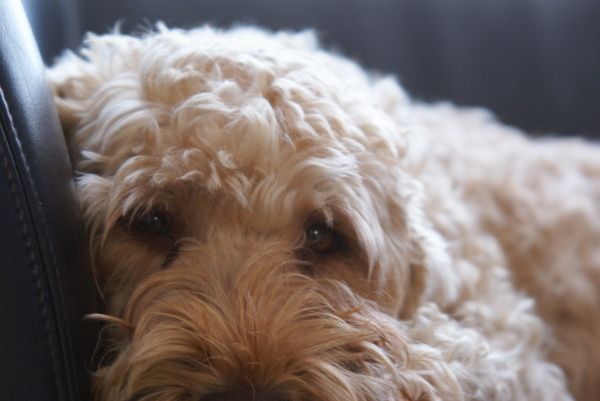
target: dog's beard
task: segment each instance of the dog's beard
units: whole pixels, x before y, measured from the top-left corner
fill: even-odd
[[[118,354],[112,363],[99,369],[95,377],[96,396],[100,400],[222,400],[239,399],[292,400],[424,400],[435,399],[445,392],[447,399],[454,399],[453,378],[447,377],[446,389],[433,388],[424,358],[411,358],[413,345],[406,335],[402,324],[379,312],[374,305],[358,297],[338,281],[313,279],[307,276],[263,267],[242,269],[235,277],[226,277],[189,269],[171,269],[154,274],[142,282],[130,300],[123,320],[114,319],[113,338],[117,332],[126,333],[116,346]]]

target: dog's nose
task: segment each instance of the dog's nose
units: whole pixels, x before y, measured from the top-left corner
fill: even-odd
[[[272,392],[262,392],[258,393],[252,389],[241,389],[237,388],[229,391],[225,391],[206,396],[201,399],[201,401],[287,401],[287,399],[279,394]]]

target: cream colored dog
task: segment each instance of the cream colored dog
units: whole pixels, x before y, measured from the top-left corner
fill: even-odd
[[[49,72],[78,178],[77,183],[88,228],[96,276],[107,305],[104,318],[111,322],[112,355],[95,374],[96,399],[114,401],[339,400],[544,400],[600,400],[600,147],[577,140],[532,141],[516,130],[499,124],[484,110],[460,110],[447,104],[429,105],[411,101],[394,80],[368,75],[353,62],[318,49],[313,34],[271,34],[247,27],[224,32],[208,28],[184,31],[162,27],[140,38],[122,35],[89,36],[80,56],[66,54]]]

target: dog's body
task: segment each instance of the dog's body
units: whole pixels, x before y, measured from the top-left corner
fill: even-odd
[[[600,147],[577,140],[532,141],[518,131],[498,124],[485,111],[461,110],[448,105],[423,105],[410,100],[392,79],[371,77],[351,62],[317,49],[311,34],[270,34],[247,28],[224,33],[207,28],[187,32],[163,29],[140,39],[121,35],[90,37],[82,59],[68,54],[49,72],[75,166],[99,285],[107,301],[107,311],[126,333],[122,339],[114,330],[119,352],[114,361],[96,372],[97,397],[102,400],[539,400],[600,400]]]

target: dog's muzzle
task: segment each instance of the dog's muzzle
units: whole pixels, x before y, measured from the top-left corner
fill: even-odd
[[[278,267],[255,266],[241,271],[236,275],[214,275],[195,269],[168,269],[150,276],[140,284],[130,300],[123,323],[128,334],[119,347],[119,353],[112,363],[99,369],[96,374],[95,385],[98,399],[115,401],[148,400],[183,400],[206,401],[250,400],[275,401],[312,400],[388,400],[396,391],[394,370],[405,363],[404,341],[400,333],[370,304],[354,294],[341,282],[316,279]]]

